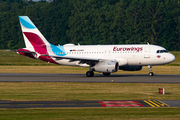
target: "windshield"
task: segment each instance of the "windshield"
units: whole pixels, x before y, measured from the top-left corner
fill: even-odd
[[[166,50],[157,50],[157,53],[168,53],[168,51]]]

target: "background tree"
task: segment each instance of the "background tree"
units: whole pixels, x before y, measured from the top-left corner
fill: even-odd
[[[112,1],[106,0],[52,0],[49,2],[45,2],[48,0],[40,0],[39,2],[35,2],[31,0],[0,0],[0,49],[15,49],[25,47],[23,40],[21,29],[19,23],[18,16],[29,16],[31,20],[32,20],[49,42],[56,45],[60,44],[62,45],[66,43],[95,44],[143,44],[148,42],[152,44],[157,44],[164,47],[168,50],[180,50],[180,5],[179,0],[110,0]]]

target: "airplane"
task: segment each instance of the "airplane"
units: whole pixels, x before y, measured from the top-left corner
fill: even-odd
[[[143,66],[148,66],[149,72],[149,77],[154,75],[151,68],[155,65],[161,65],[170,63],[175,60],[175,56],[167,51],[166,49],[160,46],[147,44],[142,44],[120,45],[79,45],[81,44],[75,45],[71,43],[69,44],[55,46],[55,45],[50,44],[33,23],[28,16],[19,16],[19,19],[26,48],[17,49],[16,52],[21,55],[27,56],[28,57],[45,61],[49,63],[53,63],[63,65],[72,66],[89,67],[89,71],[86,72],[86,77],[90,77],[94,76],[94,71],[103,73],[104,76],[109,76],[110,74],[119,70],[130,71],[141,71]]]

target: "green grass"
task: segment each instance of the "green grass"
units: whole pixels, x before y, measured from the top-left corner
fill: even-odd
[[[88,100],[140,100],[149,99],[150,95],[153,99],[164,100],[180,100],[180,88],[180,84],[163,84],[141,83],[75,83],[43,82],[10,82],[0,82],[0,100],[26,101],[69,101],[73,100],[77,101]],[[158,90],[159,86],[165,88],[166,94],[164,95],[160,95]]]
[[[24,120],[24,119],[28,120],[32,119],[45,120],[50,120],[48,119],[55,120],[65,120],[63,119],[70,120],[109,120],[128,119],[138,119],[147,120],[151,119],[156,120],[178,120],[180,117],[180,108],[61,108],[59,109],[11,109],[13,110],[1,109],[0,112],[0,119],[5,120],[9,119],[14,120]]]

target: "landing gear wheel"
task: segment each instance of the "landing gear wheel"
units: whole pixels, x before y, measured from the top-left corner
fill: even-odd
[[[93,77],[94,76],[94,72],[92,71],[87,71],[86,74],[87,77]]]
[[[152,72],[151,72],[147,75],[152,76],[155,74]]]
[[[105,76],[108,76],[112,73],[107,72],[109,73],[105,72],[103,72],[104,77]]]
[[[152,76],[155,74],[152,72],[151,73],[152,69],[151,70],[152,66],[150,65],[149,65],[148,64],[149,74],[147,75]]]

